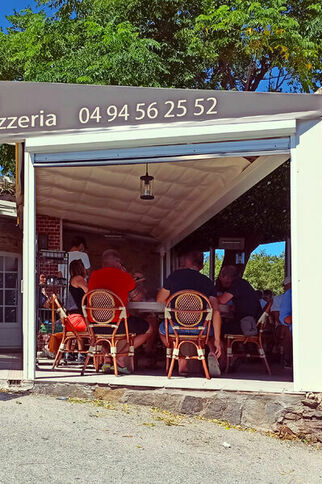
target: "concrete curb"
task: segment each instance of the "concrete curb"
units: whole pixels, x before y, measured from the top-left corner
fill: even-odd
[[[309,442],[322,443],[322,394],[281,394],[225,391],[193,391],[181,390],[129,388],[95,384],[49,383],[37,383],[17,387],[16,391],[26,391],[39,395],[49,395],[59,397],[72,397],[105,400],[111,402],[125,403],[155,407],[177,414],[196,415],[209,419],[215,419],[221,421],[226,421],[230,424],[266,432],[272,432],[281,437],[290,439],[299,438]]]

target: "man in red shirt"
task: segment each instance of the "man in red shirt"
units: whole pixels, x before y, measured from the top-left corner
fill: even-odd
[[[122,265],[120,255],[116,250],[108,249],[102,254],[102,269],[97,270],[92,272],[88,285],[88,291],[96,289],[107,289],[118,295],[126,307],[128,300],[128,295],[135,287],[135,282],[132,276],[126,272]],[[137,348],[146,342],[148,338],[152,335],[153,329],[151,325],[145,320],[132,316],[128,316],[128,324],[129,332],[137,334],[134,340],[134,348]],[[129,373],[125,365],[125,357],[118,357],[119,373]],[[128,352],[127,345],[118,348],[120,352]],[[122,321],[119,330],[122,331]]]

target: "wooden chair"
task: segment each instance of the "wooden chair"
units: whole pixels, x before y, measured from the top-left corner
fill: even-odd
[[[206,378],[210,380],[210,377],[205,358],[205,347],[208,342],[210,327],[212,320],[213,310],[209,299],[199,292],[191,290],[184,290],[174,294],[168,299],[165,309],[165,318],[166,356],[166,370],[168,374],[168,378],[171,378],[175,361],[181,359],[199,359],[202,363]],[[180,351],[183,344],[190,344],[194,346],[197,352],[196,355],[189,356],[183,355]],[[196,330],[198,333],[194,335],[188,333],[189,330]],[[169,330],[171,326],[173,333],[172,335]]]
[[[114,371],[116,377],[118,375],[117,356],[129,356],[131,363],[131,370],[134,371],[134,339],[136,335],[129,332],[128,327],[126,307],[118,295],[106,289],[94,289],[83,296],[82,305],[83,312],[91,340],[90,346],[81,374],[84,375],[90,358],[93,357],[96,371],[100,370],[95,364],[95,360],[103,360],[107,355],[113,359]],[[117,353],[117,345],[121,342],[126,342],[129,347],[129,351],[125,353]],[[99,334],[99,328],[110,328],[110,334]],[[118,332],[121,322],[125,323],[123,327],[124,331]],[[105,344],[109,349],[109,351],[102,351]]]
[[[53,364],[52,369],[55,369],[59,364],[62,358],[65,353],[82,354],[87,354],[89,345],[89,341],[90,337],[88,332],[78,332],[73,330],[67,329],[67,321],[70,329],[73,326],[69,320],[65,310],[61,305],[56,295],[53,293],[52,300],[52,311],[56,310],[57,314],[58,314],[62,324],[63,328],[63,334],[61,343],[58,350]],[[52,317],[54,321],[54,314]]]
[[[225,373],[228,373],[230,368],[231,363],[234,357],[259,358],[263,360],[264,364],[269,375],[271,375],[271,371],[267,360],[263,345],[263,335],[266,326],[269,321],[270,310],[272,305],[272,301],[265,306],[264,311],[259,319],[257,323],[258,331],[258,335],[248,336],[241,334],[237,335],[229,334],[225,334],[224,336],[226,340],[227,347],[226,352],[226,364]],[[236,343],[240,343],[244,345],[248,343],[252,343],[257,346],[258,354],[250,354],[246,352],[242,353],[233,353],[233,345]]]

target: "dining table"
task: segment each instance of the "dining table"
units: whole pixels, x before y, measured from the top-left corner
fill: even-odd
[[[127,305],[127,308],[129,311],[134,310],[143,313],[164,313],[164,307],[165,307],[164,303],[162,303],[154,301],[129,301]]]

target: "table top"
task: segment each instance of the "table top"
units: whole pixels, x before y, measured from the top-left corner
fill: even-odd
[[[128,302],[127,306],[128,310],[136,310],[142,312],[154,312],[163,313],[164,311],[164,305],[165,304],[154,301],[142,301],[138,302]]]

